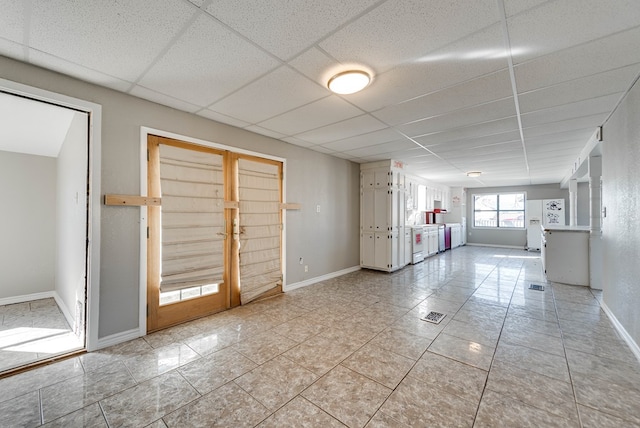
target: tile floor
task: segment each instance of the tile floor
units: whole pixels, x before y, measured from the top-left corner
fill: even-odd
[[[0,372],[66,353],[75,350],[84,348],[84,341],[73,332],[53,298],[32,301],[8,305],[0,305]]]
[[[220,426],[243,427],[472,427],[640,427],[640,365],[597,304],[599,296],[586,288],[545,283],[537,254],[524,251],[477,247],[462,247],[391,274],[363,270],[105,349],[0,380],[0,425],[6,426],[179,427]],[[431,310],[447,313],[439,326],[419,320]],[[545,284],[545,291],[528,290],[530,282]]]

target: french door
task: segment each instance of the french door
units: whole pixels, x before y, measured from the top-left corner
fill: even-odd
[[[238,154],[153,135],[148,135],[148,196],[161,198],[161,206],[148,206],[147,279],[147,331],[153,331],[227,309],[263,296],[281,291],[282,276],[281,251],[281,234],[282,166],[280,162]]]

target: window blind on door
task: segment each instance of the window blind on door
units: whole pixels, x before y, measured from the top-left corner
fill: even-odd
[[[161,213],[161,291],[165,292],[203,285],[222,283],[224,270],[224,207],[223,160],[221,155],[161,144],[159,148],[160,166],[160,181],[162,202]]]
[[[238,170],[239,187],[240,247],[240,266],[241,300],[242,304],[249,302],[262,294],[282,284],[281,257],[280,180],[279,168],[277,165],[243,159],[239,159]]]

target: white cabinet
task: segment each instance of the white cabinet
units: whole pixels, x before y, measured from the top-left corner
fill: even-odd
[[[361,165],[361,228],[360,263],[362,267],[388,271],[394,271],[401,268],[407,264],[407,252],[411,258],[410,241],[409,235],[409,249],[407,250],[407,240],[404,222],[406,214],[407,193],[407,184],[404,172],[387,164],[376,163]]]
[[[451,227],[451,247],[452,249],[458,247],[462,245],[462,229],[461,224],[446,224]]]
[[[404,255],[403,266],[409,265],[412,261],[412,242],[411,227],[407,226],[403,227],[404,233]]]
[[[438,253],[438,226],[424,226],[425,252],[425,256],[430,256]]]
[[[542,249],[541,256],[547,280],[567,284],[589,286],[589,228],[580,226],[561,226],[553,227],[547,226],[542,228]]]

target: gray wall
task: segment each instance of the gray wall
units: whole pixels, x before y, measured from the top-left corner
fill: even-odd
[[[0,199],[1,203],[0,218],[0,298],[5,298],[54,291],[55,262],[56,182],[56,158],[0,151]]]
[[[287,159],[287,201],[303,203],[303,210],[287,212],[287,266],[286,279],[289,284],[306,279],[297,259],[303,255],[310,266],[308,275],[315,277],[359,265],[359,190],[358,183],[359,165],[199,117],[6,58],[0,57],[2,78],[97,103],[102,105],[102,194],[140,194],[140,127],[145,126]],[[134,208],[101,206],[101,253],[99,338],[138,328],[139,284],[139,210]],[[315,204],[321,204],[321,213],[315,213]]]
[[[577,190],[577,225],[584,226],[590,226],[590,199],[589,182],[582,182],[578,183]]]
[[[544,185],[522,186],[471,188],[467,188],[467,242],[470,244],[479,244],[503,246],[521,247],[524,249],[526,245],[526,229],[519,230],[507,229],[473,229],[473,195],[477,194],[492,193],[526,192],[526,199],[533,200],[564,198],[566,207],[568,207],[569,197],[568,189],[561,189],[559,184],[546,184]],[[568,209],[565,209],[566,223],[569,224]]]
[[[640,344],[640,183],[640,101],[640,83],[636,83],[604,127],[603,132],[603,190],[603,205],[606,209],[607,216],[603,220],[603,301],[636,343]]]
[[[75,329],[83,329],[83,307],[85,299],[86,243],[87,212],[86,211],[88,143],[87,139],[88,131],[88,114],[76,112],[57,159],[57,197],[56,255],[55,290],[73,321],[69,324]]]

